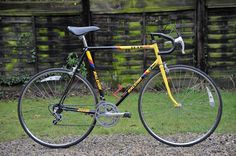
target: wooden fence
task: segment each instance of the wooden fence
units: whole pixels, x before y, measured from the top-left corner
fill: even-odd
[[[33,74],[46,68],[51,67],[56,67],[60,66],[64,63],[69,51],[72,52],[79,48],[77,41],[71,37],[66,29],[68,23],[72,25],[77,25],[80,21],[80,16],[50,16],[40,17],[34,16],[32,17],[2,17],[1,20],[1,52],[1,56],[0,60],[1,64],[0,71],[2,75],[13,74],[10,72],[19,73],[25,72],[26,73]]]
[[[222,86],[229,88],[236,88],[236,46],[236,8],[229,8],[225,9],[208,9],[207,32],[206,36],[207,38],[205,44],[205,52],[207,60],[207,72]]]
[[[100,45],[116,45],[145,44],[150,43],[149,32],[163,32],[170,33],[173,27],[177,27],[184,39],[186,44],[186,54],[184,55],[178,50],[171,55],[165,56],[164,59],[168,64],[189,64],[203,69],[216,79],[218,84],[224,88],[235,88],[236,72],[236,11],[236,7],[218,8],[205,8],[204,25],[204,37],[202,45],[203,49],[199,52],[198,45],[197,18],[198,14],[195,8],[191,9],[175,11],[152,12],[134,13],[108,13],[90,12],[88,7],[82,7],[88,11],[81,11],[65,14],[61,13],[46,14],[16,15],[12,16],[8,14],[1,15],[0,20],[0,79],[8,79],[6,77],[31,75],[46,68],[65,66],[65,62],[68,54],[72,52],[81,52],[81,42],[74,36],[68,33],[66,28],[68,25],[81,26],[92,24],[102,28],[89,38],[91,44]],[[129,84],[141,74],[154,59],[153,52],[148,50],[126,51],[116,51],[105,50],[101,51],[95,51],[93,55],[96,63],[99,75],[103,81],[113,85],[122,82],[125,84]],[[200,52],[203,59],[203,64],[199,62],[199,54]],[[170,34],[176,36],[175,31]]]
[[[94,36],[94,42],[98,45],[131,45],[150,44],[150,39],[149,34],[152,32],[158,32],[162,31],[169,32],[172,30],[172,26],[177,24],[180,31],[184,38],[186,42],[186,54],[182,55],[180,51],[177,51],[171,55],[163,57],[170,64],[177,64],[177,63],[194,65],[194,60],[193,56],[194,50],[193,43],[194,45],[194,12],[191,10],[186,10],[186,11],[150,13],[128,14],[121,14],[117,15],[107,14],[93,14],[93,24],[101,27],[101,31],[96,32]],[[154,55],[153,51],[145,50],[119,51],[103,51],[96,51],[95,56],[96,62],[99,70],[104,74],[104,77],[118,81],[129,83],[131,79],[137,79],[140,74],[147,68],[154,59]],[[171,35],[176,36],[176,34],[174,33]],[[103,72],[104,68],[106,72]]]
[[[235,88],[236,76],[236,32],[236,8],[210,8],[206,10],[205,24],[204,27],[205,30],[203,48],[201,52],[204,58],[197,59],[199,52],[196,45],[197,40],[196,23],[196,14],[195,10],[187,10],[167,12],[130,14],[92,14],[94,25],[98,25],[102,28],[101,31],[95,33],[94,38],[96,45],[119,45],[142,44],[150,43],[148,34],[151,32],[164,32],[171,32],[171,24],[175,24],[186,42],[186,54],[184,55],[178,50],[170,55],[164,56],[164,60],[169,64],[186,64],[195,66],[202,69],[213,77],[222,88]],[[94,52],[98,68],[103,75],[102,76],[107,79],[129,83],[131,79],[137,78],[140,73],[153,61],[154,57],[153,53],[150,51],[138,50],[140,51],[127,51],[123,52],[119,51],[102,51]],[[172,37],[177,34],[172,33]]]

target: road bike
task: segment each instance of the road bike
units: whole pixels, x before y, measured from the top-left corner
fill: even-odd
[[[60,68],[55,68],[44,70],[33,76],[23,88],[18,101],[18,116],[21,124],[25,132],[35,141],[40,144],[48,147],[57,148],[68,147],[77,144],[86,138],[94,128],[97,123],[104,127],[110,127],[116,125],[120,118],[131,118],[131,112],[120,112],[118,107],[143,80],[147,77],[140,91],[138,102],[138,112],[142,123],[144,127],[152,137],[161,142],[173,146],[191,146],[204,140],[210,136],[217,127],[220,121],[222,113],[222,101],[220,93],[216,85],[210,77],[205,73],[197,68],[185,65],[174,65],[168,66],[162,59],[162,55],[171,53],[175,50],[177,45],[181,45],[183,54],[185,49],[183,38],[179,36],[175,39],[167,34],[159,33],[150,33],[152,43],[148,45],[120,46],[88,46],[85,34],[99,30],[97,26],[81,27],[68,26],[68,30],[74,35],[83,41],[84,48],[76,66],[71,70]],[[97,74],[94,61],[89,50],[97,50],[99,49],[118,49],[122,50],[143,49],[148,49],[153,51],[156,59],[132,85],[125,90],[115,104],[106,101],[104,91]],[[80,68],[86,57],[94,79],[94,83],[98,90],[97,94],[94,88],[87,79],[80,74]],[[166,40],[166,44],[172,45],[169,49],[160,52],[156,40],[157,37]]]

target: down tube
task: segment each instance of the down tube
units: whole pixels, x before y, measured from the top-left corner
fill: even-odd
[[[138,80],[136,80],[134,84],[124,92],[119,100],[116,104],[116,106],[119,106],[121,103],[133,90],[142,80],[146,78],[149,73],[158,65],[158,61],[157,60],[146,70],[145,71],[140,77]]]

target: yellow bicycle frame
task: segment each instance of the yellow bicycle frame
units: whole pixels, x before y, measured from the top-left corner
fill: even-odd
[[[86,54],[93,72],[97,87],[98,87],[100,94],[100,96],[101,100],[105,100],[103,93],[101,84],[98,78],[97,73],[95,70],[95,66],[89,50],[88,49],[117,49],[123,50],[142,49],[153,49],[156,57],[156,59],[150,66],[141,76],[139,79],[134,82],[134,84],[123,93],[120,99],[116,104],[118,106],[133,90],[151,71],[153,69],[157,66],[159,66],[160,71],[169,97],[173,103],[174,107],[179,107],[182,105],[176,101],[173,96],[169,86],[168,80],[166,75],[165,68],[163,64],[161,56],[159,55],[159,51],[157,43],[155,43],[151,45],[146,45],[128,46],[113,46],[95,47],[90,47],[86,50]]]

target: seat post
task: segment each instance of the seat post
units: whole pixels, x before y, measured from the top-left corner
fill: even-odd
[[[86,39],[84,35],[82,36],[81,37],[81,38],[83,42],[85,48],[87,48],[88,47]]]

